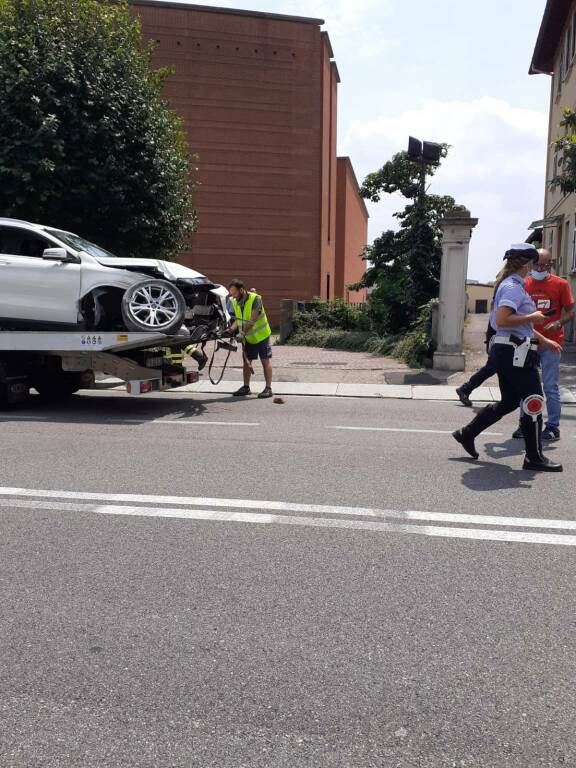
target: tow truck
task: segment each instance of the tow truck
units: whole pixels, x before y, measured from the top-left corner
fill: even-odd
[[[33,388],[44,401],[64,400],[80,390],[94,388],[97,373],[125,381],[127,391],[131,396],[174,389],[198,381],[199,373],[188,369],[180,362],[175,363],[172,354],[177,354],[182,362],[185,348],[194,342],[184,327],[175,335],[146,332],[104,332],[100,333],[32,331],[0,331],[0,408],[8,408],[27,402]],[[218,344],[226,348],[231,345],[221,340]]]

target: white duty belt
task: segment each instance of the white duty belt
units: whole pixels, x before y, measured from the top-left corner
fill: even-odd
[[[494,335],[491,344],[497,344],[510,346],[514,348],[514,352],[513,363],[514,367],[524,367],[529,351],[538,351],[538,346],[535,340],[529,337],[525,338],[518,343],[513,340],[511,336],[506,336]]]

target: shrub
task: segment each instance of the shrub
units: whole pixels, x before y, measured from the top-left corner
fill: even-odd
[[[370,320],[366,311],[350,305],[341,299],[337,299],[331,302],[316,300],[310,303],[302,310],[296,313],[294,320],[295,331],[314,329],[338,329],[346,331],[357,331],[366,332],[370,331]]]
[[[438,304],[438,300],[434,299],[421,307],[417,318],[406,333],[395,343],[391,351],[392,355],[412,367],[421,367],[427,359],[432,356],[434,349],[434,344],[431,338],[431,328],[433,308]]]
[[[152,49],[142,45],[140,22],[132,15],[127,0],[0,0],[0,215],[27,219],[74,231],[121,255],[172,258],[194,228],[196,219],[191,197],[190,158],[185,146],[181,123],[160,95],[166,71],[154,71],[151,66]]]

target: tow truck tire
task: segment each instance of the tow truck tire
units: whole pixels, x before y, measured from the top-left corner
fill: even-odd
[[[58,401],[68,399],[81,389],[87,386],[86,374],[78,373],[58,372],[60,373],[43,375],[40,380],[34,382],[34,388],[42,400],[47,401]]]
[[[123,320],[128,331],[162,333],[170,335],[178,332],[182,326],[185,318],[186,304],[184,297],[179,289],[168,281],[157,279],[148,279],[134,284],[124,294],[121,307]]]

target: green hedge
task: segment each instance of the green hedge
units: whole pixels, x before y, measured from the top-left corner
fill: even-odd
[[[318,300],[311,302],[302,310],[296,313],[294,319],[294,326],[297,334],[302,330],[317,329],[336,329],[346,331],[354,331],[367,332],[371,331],[370,320],[366,311],[350,305],[340,298],[330,302],[325,302]]]
[[[366,352],[377,355],[390,356],[402,361],[412,367],[421,368],[433,354],[434,348],[431,338],[431,321],[433,309],[438,300],[433,300],[421,308],[417,319],[406,333],[398,335],[381,336],[370,330],[368,319],[365,312],[340,302],[323,303],[314,301],[310,309],[297,313],[295,320],[295,331],[286,344],[297,346],[308,346],[358,352]],[[347,324],[355,327],[347,329],[335,324],[338,318]]]

